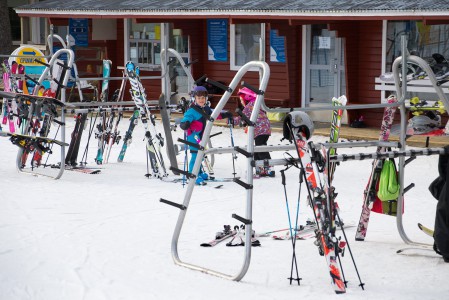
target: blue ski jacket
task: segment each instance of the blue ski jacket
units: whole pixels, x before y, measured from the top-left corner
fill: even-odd
[[[195,144],[199,144],[202,138],[206,122],[205,118],[203,117],[201,113],[196,110],[197,109],[203,110],[207,115],[212,115],[212,110],[208,105],[202,108],[194,103],[185,113],[183,118],[182,118],[180,127],[186,131],[186,137],[187,141]],[[197,152],[198,148],[194,147],[190,147],[190,152]],[[192,107],[196,105],[196,109]],[[195,123],[195,121],[198,122],[200,123]]]

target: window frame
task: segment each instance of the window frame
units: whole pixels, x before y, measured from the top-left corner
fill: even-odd
[[[237,24],[230,24],[230,70],[237,71],[244,65],[237,65],[235,59],[236,51],[235,46],[236,48],[236,44],[235,37],[236,39],[235,29],[236,31],[235,25]],[[259,57],[260,61],[266,61],[266,55],[265,51],[266,47],[266,24],[264,23],[251,23],[254,24],[260,24],[261,30],[260,42]],[[256,68],[250,68],[250,71],[257,71],[260,69]],[[247,24],[239,24],[242,25],[249,25]]]

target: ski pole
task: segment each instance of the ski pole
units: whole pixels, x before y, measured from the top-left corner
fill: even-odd
[[[293,233],[292,224],[291,222],[290,213],[287,194],[286,187],[285,176],[284,171],[286,170],[281,170],[282,184],[284,188],[284,194],[286,202],[287,214],[288,218],[290,235],[292,240],[292,249],[293,251],[292,258],[291,273],[289,278],[288,279],[290,280],[290,284],[292,284],[292,280],[296,280],[298,283],[299,286],[301,278],[299,278],[298,268],[297,263],[295,251],[296,234],[296,230],[294,235]],[[296,270],[296,274],[297,278],[295,279],[293,277],[293,273],[294,267]]]
[[[234,125],[230,122],[232,122],[230,118],[228,118],[228,125],[230,130],[231,144],[234,149],[234,143],[232,127]],[[234,179],[236,175],[235,168],[235,159],[238,159],[234,151],[232,154],[233,169],[233,173]]]
[[[358,269],[355,262],[354,257],[346,236],[346,232],[345,231],[341,220],[339,214],[337,210],[335,213],[335,214],[338,219],[338,221],[340,225],[340,227],[346,242],[346,246],[347,246],[350,253],[351,259],[352,261],[360,284],[359,285],[362,289],[363,291],[365,283],[362,282]]]

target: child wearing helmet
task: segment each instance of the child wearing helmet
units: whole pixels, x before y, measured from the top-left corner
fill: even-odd
[[[202,110],[205,114],[210,115],[212,114],[212,109],[207,105],[208,96],[208,92],[206,88],[202,86],[196,86],[192,92],[192,97],[194,97],[194,101],[190,107],[185,113],[180,123],[181,129],[185,130],[187,141],[198,145],[201,141],[206,123],[206,120],[198,110]],[[188,170],[191,174],[197,157],[198,148],[189,145],[191,156]],[[201,166],[196,181],[196,185],[204,185],[206,184],[205,180],[209,179],[209,175],[203,171]],[[217,119],[226,118],[232,118],[232,114],[229,112],[222,112]]]
[[[261,109],[259,112],[254,128],[254,136],[255,146],[266,146],[269,138],[271,134],[271,125],[266,113],[266,112]],[[256,93],[249,89],[245,87],[239,90],[237,94],[240,98],[240,102],[244,107],[242,111],[249,119],[251,115],[254,107],[256,97]],[[271,166],[266,167],[256,167],[256,177],[261,176],[267,176],[274,177],[275,174]],[[266,160],[271,159],[270,152],[254,152],[254,160]],[[239,124],[241,120],[241,117],[234,117],[234,124]]]

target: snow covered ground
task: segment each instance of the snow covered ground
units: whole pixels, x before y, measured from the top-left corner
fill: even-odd
[[[302,285],[289,285],[292,251],[291,242],[260,238],[261,247],[253,247],[250,268],[241,282],[234,282],[175,265],[171,256],[171,241],[179,210],[173,207],[159,202],[160,197],[182,204],[186,189],[180,184],[145,178],[146,162],[144,154],[143,126],[139,123],[123,163],[115,162],[120,148],[114,145],[109,163],[102,166],[101,175],[90,175],[66,171],[60,180],[25,175],[17,172],[14,165],[17,149],[5,138],[0,138],[0,162],[2,178],[0,182],[0,300],[27,299],[84,299],[88,300],[119,299],[393,299],[446,299],[449,294],[449,265],[430,250],[421,250],[419,256],[396,255],[396,250],[408,247],[399,236],[395,218],[373,213],[365,242],[354,242],[355,228],[348,228],[346,232],[365,290],[361,290],[348,250],[342,260],[348,286],[346,294],[336,295],[332,288],[324,257],[320,257],[312,239],[297,242],[296,252]],[[212,248],[199,247],[200,243],[210,240],[225,224],[240,225],[231,214],[245,215],[246,191],[235,183],[225,183],[221,189],[214,189],[215,182],[206,187],[195,187],[179,241],[179,254],[182,261],[196,264],[232,275],[240,271],[244,257],[244,247],[226,247],[224,243]],[[427,190],[428,185],[437,175],[437,156],[418,158],[406,167],[406,184],[414,182],[417,186],[406,194],[404,226],[410,240],[431,244],[433,240],[418,230],[417,222],[433,227],[436,202]],[[269,231],[288,227],[284,192],[279,173],[282,167],[276,166],[276,178],[265,178],[254,181],[253,218],[254,229],[259,232]],[[338,193],[340,213],[346,224],[357,224],[360,215],[363,191],[369,176],[371,161],[342,162],[336,171],[334,184]],[[290,209],[295,211],[298,192],[298,169],[288,169],[287,192]],[[215,156],[215,172],[217,177],[230,177],[232,172],[231,153]],[[213,132],[223,131],[221,135],[213,138],[214,146],[230,146],[230,134],[228,128],[214,127]],[[313,216],[303,191],[300,202],[300,225]],[[246,159],[240,155],[235,163],[238,176],[245,176]],[[235,128],[234,135],[236,145],[246,145],[246,136],[242,130]],[[340,149],[339,153],[374,152],[372,148]],[[92,140],[88,161],[92,167],[96,141]],[[278,144],[282,135],[275,132],[270,139],[269,144]],[[122,134],[127,130],[128,120],[123,120],[121,125]],[[284,152],[274,152],[272,158],[283,158]],[[74,124],[70,118],[67,128],[68,137]],[[327,138],[315,136],[314,141],[325,141]],[[181,137],[182,131],[174,133],[174,139]],[[184,158],[181,154],[177,159],[182,162]]]

